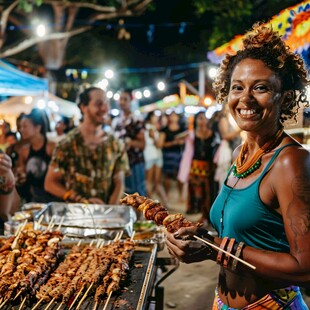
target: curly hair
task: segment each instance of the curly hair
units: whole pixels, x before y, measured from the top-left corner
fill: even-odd
[[[247,34],[243,40],[243,49],[239,50],[235,55],[229,55],[228,53],[222,62],[218,75],[213,84],[213,88],[217,96],[217,100],[221,103],[225,102],[230,90],[231,77],[235,67],[238,63],[247,58],[255,59],[263,61],[267,67],[277,74],[281,81],[282,87],[282,91],[291,91],[292,95],[287,97],[287,104],[282,106],[280,121],[282,124],[285,120],[293,118],[297,119],[298,109],[302,106],[309,106],[309,102],[306,95],[306,88],[309,84],[307,77],[307,72],[302,59],[299,54],[294,54],[281,38],[281,36],[271,28],[261,23],[258,23],[253,26],[252,30]]]

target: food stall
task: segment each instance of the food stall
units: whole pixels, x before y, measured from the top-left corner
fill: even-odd
[[[5,264],[10,257],[15,267],[0,280],[0,287],[2,291],[0,308],[7,309],[148,309],[151,303],[153,309],[163,309],[163,289],[160,285],[164,279],[178,268],[177,262],[169,258],[157,258],[158,251],[162,250],[164,245],[163,232],[160,227],[150,221],[136,221],[136,214],[132,207],[124,205],[103,205],[53,202],[48,204],[24,204],[22,212],[18,212],[13,218],[15,222],[22,223],[16,231],[16,225],[10,225],[11,231],[7,229],[0,248],[0,257],[5,258]],[[74,278],[76,283],[84,283],[79,290],[77,285],[70,295],[67,292]],[[36,266],[36,259],[31,264],[22,258],[30,253],[40,261]],[[2,283],[5,277],[16,280],[14,285],[10,282],[6,292]],[[111,294],[103,293],[99,299],[98,289],[106,282],[106,288]],[[44,272],[34,280],[29,280],[37,270],[41,271],[45,268],[49,270]],[[52,248],[55,258],[50,260],[48,264],[42,259],[48,257]],[[23,263],[28,272],[22,272],[22,277],[17,272]],[[72,266],[78,266],[78,270],[83,270],[72,275]],[[116,276],[120,272],[121,276],[117,285],[113,284]],[[70,263],[71,266],[66,273],[60,271]],[[39,240],[44,240],[40,245],[40,252],[35,245]],[[84,261],[79,257],[84,256]],[[70,256],[75,258],[70,261]],[[101,270],[106,265],[105,271]],[[65,280],[67,285],[62,284]],[[97,267],[92,266],[97,263]]]

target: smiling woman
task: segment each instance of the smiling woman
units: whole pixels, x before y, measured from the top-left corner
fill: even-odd
[[[227,55],[223,62],[214,86],[219,101],[227,102],[230,112],[237,124],[246,134],[246,139],[243,145],[238,147],[234,153],[234,162],[228,173],[221,190],[211,209],[210,216],[212,224],[218,233],[218,237],[213,237],[206,231],[200,234],[211,240],[225,252],[219,255],[210,248],[211,254],[201,255],[201,251],[191,249],[191,241],[184,241],[183,237],[196,235],[200,233],[195,227],[181,229],[174,235],[168,233],[167,242],[170,253],[186,263],[209,259],[216,261],[221,267],[213,306],[213,310],[228,309],[308,309],[301,296],[299,286],[310,287],[310,204],[310,153],[289,135],[283,131],[283,123],[287,118],[296,118],[297,108],[306,103],[305,88],[309,83],[302,59],[290,51],[276,31],[257,23],[243,41],[244,48],[233,55]],[[255,266],[255,271],[240,265],[237,260],[228,258],[227,252]]]

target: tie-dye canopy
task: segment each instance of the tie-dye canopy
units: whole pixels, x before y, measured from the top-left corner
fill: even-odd
[[[296,5],[283,10],[272,18],[268,24],[272,25],[273,29],[278,31],[286,42],[294,52],[301,54],[309,49],[310,45],[310,0],[306,0]],[[209,60],[214,63],[220,63],[226,54],[233,54],[242,48],[242,43],[243,35],[237,35],[235,38],[212,51],[207,54]]]

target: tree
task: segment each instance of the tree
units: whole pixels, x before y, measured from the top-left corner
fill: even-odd
[[[38,51],[42,59],[45,66],[48,70],[55,70],[60,68],[63,64],[66,49],[68,41],[71,37],[90,30],[99,22],[121,17],[132,16],[136,16],[143,13],[153,0],[102,0],[85,2],[77,0],[76,1],[50,0],[16,0],[7,5],[7,2],[0,2],[0,9],[1,16],[0,25],[0,59],[14,55],[23,51],[34,45],[37,45]],[[51,18],[49,31],[44,37],[38,37],[33,33],[31,25],[37,16],[44,16],[46,19]],[[7,31],[9,25],[13,25],[19,34],[14,37],[16,40],[12,43],[12,35],[8,41]]]
[[[235,35],[244,33],[251,28],[254,22],[261,21],[266,22],[281,10],[300,2],[295,0],[223,0],[219,1],[207,0],[195,0],[193,3],[196,9],[196,13],[200,17],[207,13],[213,15],[212,19],[211,32],[209,35],[208,45],[208,49],[212,50],[221,45],[231,40]]]

